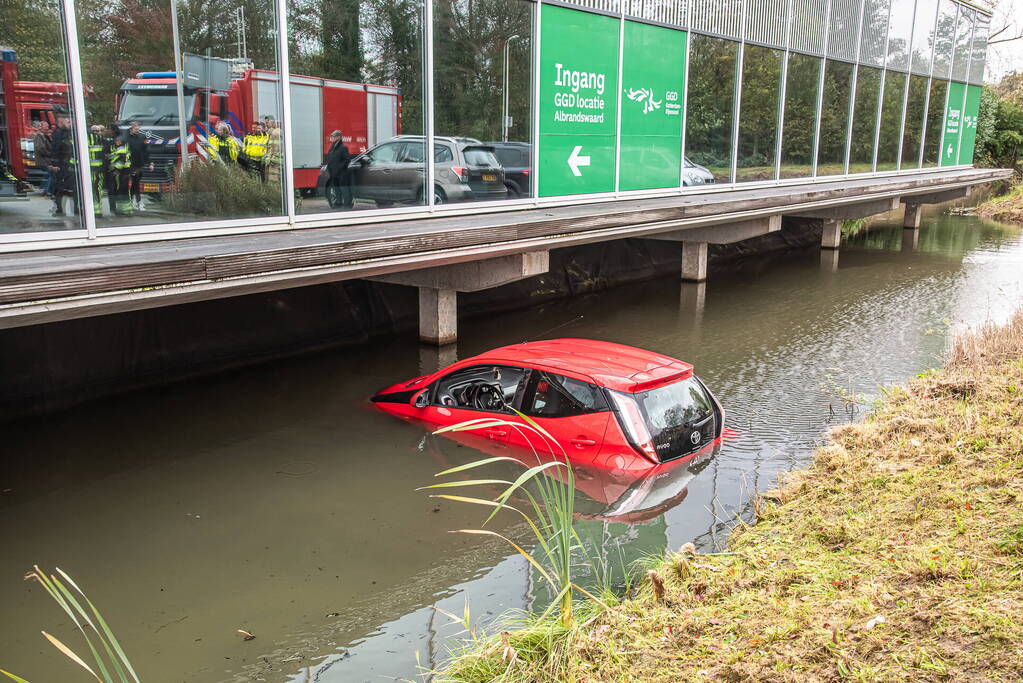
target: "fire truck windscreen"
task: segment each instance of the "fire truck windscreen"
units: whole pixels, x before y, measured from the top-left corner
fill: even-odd
[[[173,91],[161,91],[130,90],[124,93],[121,105],[119,119],[123,121],[137,120],[143,125],[169,125],[176,124],[178,119],[178,110],[176,96]],[[185,94],[184,99],[184,107],[186,114],[191,114],[194,110],[194,94]]]

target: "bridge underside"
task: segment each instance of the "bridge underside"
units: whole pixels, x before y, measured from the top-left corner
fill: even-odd
[[[479,290],[545,272],[549,249],[626,238],[649,238],[680,242],[682,280],[705,280],[707,244],[728,243],[778,230],[782,215],[820,219],[825,227],[822,248],[838,248],[841,220],[868,216],[906,205],[905,225],[909,230],[919,226],[919,206],[963,196],[969,187],[1007,178],[1012,172],[999,169],[967,169],[954,171],[830,181],[597,203],[370,224],[109,245],[0,254],[0,329],[206,300],[356,278],[376,278],[420,288],[422,338],[435,344],[454,340],[454,292]]]

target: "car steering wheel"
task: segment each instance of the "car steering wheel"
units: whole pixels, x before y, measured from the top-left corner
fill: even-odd
[[[494,384],[480,383],[473,388],[473,394],[472,403],[477,409],[491,411],[501,410],[505,405],[503,393],[500,387]]]

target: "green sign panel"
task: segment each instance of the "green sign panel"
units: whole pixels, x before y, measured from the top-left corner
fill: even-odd
[[[615,178],[619,34],[619,20],[611,17],[545,4],[541,6],[541,22],[539,162],[539,195],[553,196],[613,191]]]
[[[621,190],[650,189],[678,187],[680,182],[682,126],[682,96],[684,81],[686,34],[680,31],[636,22],[627,21],[624,28],[621,107],[621,139],[619,185]]]
[[[962,125],[965,84],[952,82],[949,85],[941,153],[940,166],[953,166],[958,164],[960,135]]]
[[[967,86],[966,95],[966,103],[963,111],[961,140],[959,149],[958,160],[959,165],[971,165],[973,161],[981,94],[982,88],[978,86]]]

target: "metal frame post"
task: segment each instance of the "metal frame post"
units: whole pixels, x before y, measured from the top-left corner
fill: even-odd
[[[929,118],[930,94],[933,82],[935,57],[936,51],[932,43],[930,61],[928,72],[927,90],[925,100],[923,126],[921,134],[921,143],[918,162],[918,168],[923,169],[924,165],[927,140],[927,134]],[[935,15],[933,25],[934,27],[932,35],[936,35],[937,29],[937,22],[940,15],[940,10],[941,0],[935,0]],[[940,149],[941,143],[939,140],[939,161],[940,159]],[[912,69],[912,54],[911,56],[911,71]]]
[[[62,0],[62,7],[64,14],[65,39],[67,44],[69,76],[73,109],[71,113],[76,147],[75,154],[78,170],[77,174],[79,198],[77,203],[82,220],[87,232],[87,238],[91,240],[97,238],[95,217],[92,205],[93,191],[89,153],[87,121],[85,112],[84,87],[78,39],[77,20],[74,0]]]
[[[890,35],[891,9],[891,5],[889,2],[888,11],[888,19],[886,23],[886,34],[884,44],[885,54],[882,63],[881,87],[879,93],[876,122],[875,131],[875,140],[872,164],[872,173],[877,173],[877,166],[884,99],[887,81],[887,48]]]
[[[858,92],[858,73],[860,66],[860,53],[862,37],[862,26],[866,0],[860,0],[858,19],[856,34],[855,58],[850,94],[850,99],[847,117],[848,119],[844,166],[844,175],[850,175],[852,137],[855,118],[855,108]]]
[[[818,87],[816,108],[814,141],[811,178],[818,178],[820,138],[824,88],[828,57],[832,0],[826,0],[823,48],[818,81]]]
[[[292,125],[292,117],[290,87],[290,62],[286,0],[275,0],[277,16],[279,47],[279,95],[281,99],[281,143],[284,154],[282,190],[285,196],[285,208],[288,222],[294,226],[296,211],[294,183],[294,169],[293,148],[291,135]]]
[[[909,61],[906,77],[902,109],[902,115],[899,138],[899,148],[896,167],[897,172],[902,170],[902,152],[905,140],[905,126],[907,122],[909,89],[912,76],[912,49],[915,31],[916,8],[918,5],[918,0],[914,0],[913,17],[913,22],[911,27],[910,36],[908,57]]]
[[[531,48],[533,54],[531,69],[532,77],[531,90],[532,94],[531,117],[532,141],[530,154],[532,169],[530,196],[534,200],[534,204],[538,204],[540,173],[539,164],[540,130],[540,84],[541,76],[540,72],[541,64],[541,26],[542,4],[536,1],[533,12],[533,30]]]
[[[617,196],[620,191],[620,179],[621,157],[622,148],[621,143],[622,107],[622,91],[623,87],[622,80],[623,75],[624,47],[625,11],[624,0],[619,0],[619,32],[617,66],[616,114],[615,142],[616,146],[613,193]]]
[[[686,29],[684,33],[686,42],[684,53],[684,68],[682,92],[682,99],[680,155],[679,193],[684,191],[687,136],[688,88],[691,69],[690,57],[691,43],[693,38],[691,18],[691,11],[692,2],[688,1],[686,5],[686,17],[685,21]]]
[[[734,97],[732,114],[733,118],[731,135],[730,174],[730,184],[734,185],[738,184],[738,149],[740,118],[741,114],[742,80],[743,75],[746,38],[746,24],[748,3],[744,2],[741,16],[739,44],[735,72],[735,81],[733,92]]]
[[[786,23],[785,50],[783,56],[776,122],[776,135],[774,180],[780,180],[781,158],[783,143],[783,130],[785,118],[785,110],[787,90],[787,78],[789,62],[791,51],[791,32],[793,0],[788,0],[786,12]]]
[[[433,0],[423,0],[423,25],[424,65],[423,94],[424,138],[425,164],[423,193],[426,204],[432,212],[435,208],[434,193],[434,110],[433,51],[434,47],[433,32]]]

